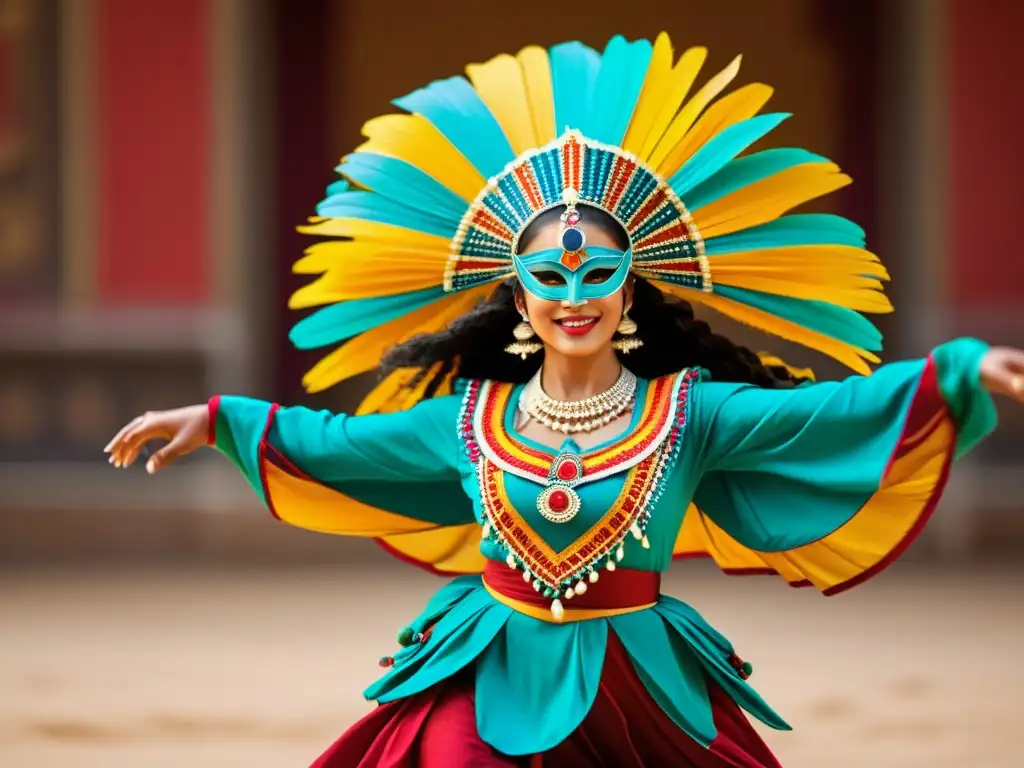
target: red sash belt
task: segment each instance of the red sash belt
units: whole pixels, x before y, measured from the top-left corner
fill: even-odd
[[[571,598],[561,597],[566,621],[594,618],[645,609],[657,602],[660,594],[661,574],[656,572],[619,568],[614,571],[599,570],[599,580],[595,583],[588,582],[586,591]],[[535,590],[530,582],[524,581],[522,571],[494,561],[488,561],[482,578],[490,592],[503,603],[537,618],[543,618],[549,614],[552,599]],[[529,607],[535,610],[522,610]]]

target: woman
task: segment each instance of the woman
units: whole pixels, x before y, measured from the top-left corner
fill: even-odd
[[[367,143],[346,159],[308,231],[343,238],[314,246],[295,269],[322,276],[293,298],[294,307],[329,305],[297,324],[292,339],[304,348],[345,342],[308,374],[306,386],[315,391],[382,363],[386,377],[353,417],[230,397],[134,419],[107,447],[116,466],[131,466],[148,440],[168,441],[147,463],[151,473],[208,442],[234,462],[278,519],[318,531],[377,538],[396,555],[455,577],[399,635],[400,650],[380,661],[387,671],[365,694],[381,704],[322,755],[317,766],[777,766],[740,709],[777,729],[789,728],[746,682],[753,668],[688,605],[659,592],[660,576],[675,557],[709,555],[726,571],[767,571],[832,594],[857,584],[884,568],[909,543],[934,508],[951,463],[996,426],[990,391],[1024,399],[1024,353],[964,338],[939,347],[926,360],[893,364],[839,383],[814,383],[729,342],[693,316],[691,300],[831,355],[864,374],[881,337],[859,311],[888,311],[880,286],[886,275],[856,226],[834,215],[783,215],[792,207],[849,182],[830,162],[801,150],[769,150],[737,157],[784,117],[757,114],[771,90],[755,83],[714,102],[737,73],[736,61],[683,103],[706,53],[692,48],[675,63],[667,36],[652,44],[614,39],[601,55],[577,43],[524,51],[467,68],[469,76],[435,83],[396,102],[411,114],[379,118],[366,125]]]

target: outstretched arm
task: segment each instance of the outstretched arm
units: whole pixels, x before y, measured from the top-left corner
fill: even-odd
[[[936,506],[954,459],[969,450],[997,426],[991,392],[1024,400],[1024,352],[1010,349],[992,349],[977,340],[962,339],[938,347],[927,359],[885,365],[871,376],[817,384],[786,391],[766,390],[741,385],[705,382],[693,389],[689,437],[700,479],[693,494],[695,510],[687,516],[676,547],[677,555],[710,554],[726,571],[776,570],[794,584],[813,583],[828,594],[853,586],[884,568],[914,539]]]
[[[287,408],[243,397],[228,396],[211,399],[210,404],[147,414],[128,424],[107,447],[113,464],[126,467],[136,460],[143,445],[156,438],[168,441],[146,464],[151,473],[206,444],[214,445],[233,462],[276,517],[301,527],[349,535],[382,536],[473,522],[472,509],[460,486],[460,446],[455,432],[460,399],[452,395],[425,401],[404,412],[355,417],[298,407]]]

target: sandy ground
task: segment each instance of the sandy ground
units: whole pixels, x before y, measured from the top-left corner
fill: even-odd
[[[360,574],[345,570],[253,571],[166,568],[146,570],[0,573],[0,765],[4,768],[134,768],[307,765],[344,727],[369,708],[358,692],[376,676],[376,658],[393,650],[394,630],[415,612],[438,582],[411,569],[389,569]],[[755,663],[754,683],[797,730],[767,737],[786,765],[795,768],[1024,766],[1024,667],[1022,663],[1024,571],[950,574],[901,568],[843,596],[827,599],[768,577],[726,578],[700,564],[683,564],[675,570],[665,590],[690,602],[733,639],[741,654]]]

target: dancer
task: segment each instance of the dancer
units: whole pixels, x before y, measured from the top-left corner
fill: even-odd
[[[687,98],[707,52],[690,48],[677,61],[664,34],[653,43],[614,38],[601,54],[577,42],[501,56],[395,101],[406,113],[373,119],[305,231],[323,237],[295,266],[297,272],[320,276],[293,296],[294,308],[324,307],[297,323],[291,337],[300,348],[336,346],[304,379],[313,392],[380,365],[385,376],[352,417],[230,396],[134,419],[107,446],[113,464],[129,467],[149,440],[168,441],[147,462],[151,473],[209,442],[232,461],[279,520],[311,530],[376,538],[395,555],[452,578],[404,629],[366,697],[381,704],[319,757],[316,766],[777,766],[777,762],[740,710],[777,729],[789,728],[748,683],[753,667],[689,605],[660,591],[660,577],[677,557],[709,556],[726,572],[765,571],[833,595],[878,573],[907,547],[933,510],[952,463],[997,425],[991,392],[1024,399],[1024,353],[963,338],[940,346],[925,359],[870,368],[882,338],[862,313],[891,311],[881,286],[888,276],[856,225],[838,216],[787,212],[850,181],[829,160],[796,148],[743,153],[787,116],[759,113],[772,89],[754,83],[717,98],[738,73],[738,59]],[[833,357],[861,375],[825,383],[731,343],[693,315],[694,302]]]

